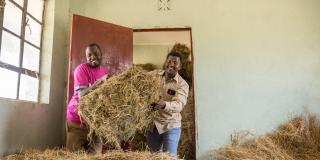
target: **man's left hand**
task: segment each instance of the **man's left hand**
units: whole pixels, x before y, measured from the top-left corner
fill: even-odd
[[[165,101],[162,99],[157,103],[155,103],[151,106],[153,106],[153,109],[160,110],[160,109],[164,109],[166,105]]]

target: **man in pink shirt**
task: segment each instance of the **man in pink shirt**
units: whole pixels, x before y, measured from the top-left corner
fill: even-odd
[[[107,78],[109,71],[101,66],[100,67],[102,56],[101,50],[98,44],[93,43],[87,46],[85,51],[86,57],[87,62],[77,66],[74,72],[74,92],[73,96],[68,105],[67,110],[67,138],[66,147],[72,151],[83,149],[87,149],[90,153],[99,154],[102,152],[102,145],[103,145],[101,137],[94,136],[93,143],[89,143],[87,139],[87,135],[89,132],[89,128],[82,120],[78,113],[77,105],[80,98],[86,94],[89,90],[94,88],[100,83]]]

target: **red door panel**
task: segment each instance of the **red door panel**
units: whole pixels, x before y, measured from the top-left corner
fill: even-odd
[[[92,43],[96,43],[100,45],[103,54],[102,57],[102,65],[110,71],[110,75],[116,73],[132,65],[133,61],[133,29],[105,22],[77,15],[73,15],[70,44],[69,58],[68,81],[68,87],[67,100],[69,101],[73,94],[73,82],[74,84],[73,73],[74,69],[80,64],[86,62],[85,52],[85,48],[88,44]]]

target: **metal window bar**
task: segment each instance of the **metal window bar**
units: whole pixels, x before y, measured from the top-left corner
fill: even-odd
[[[28,13],[26,14],[38,23],[42,25],[43,25],[43,23],[34,17],[34,16],[27,12]]]
[[[1,29],[15,36],[20,39],[22,39],[22,36],[20,36],[8,29],[4,27],[0,27],[0,29]],[[24,39],[24,43],[25,42],[34,47],[40,50],[41,48],[42,47],[36,46],[36,45],[32,43],[27,40]]]
[[[43,23],[39,20],[36,18],[31,14],[27,12],[27,8],[24,8],[24,6],[22,7],[13,0],[7,0],[13,3],[14,5],[22,10],[26,9],[24,10],[26,10],[26,14],[36,21],[37,22],[42,25]]]
[[[2,33],[3,19],[4,14],[5,0],[0,0],[0,6],[1,4],[0,9],[0,27],[1,25],[0,32],[0,58],[1,56],[1,49],[2,37]]]
[[[25,68],[21,68],[7,63],[0,61],[0,67],[3,68],[16,72],[24,74],[32,77],[37,78],[39,77],[39,72],[30,70]]]
[[[22,10],[23,10],[23,5],[22,7],[17,3],[13,0],[7,0],[9,1],[15,5],[17,7]]]
[[[21,33],[20,46],[19,63],[19,68],[22,68],[23,58],[24,44],[25,34],[26,18],[27,6],[28,0],[24,0],[22,17]],[[18,73],[17,91],[16,99],[19,99],[20,90],[21,72]]]

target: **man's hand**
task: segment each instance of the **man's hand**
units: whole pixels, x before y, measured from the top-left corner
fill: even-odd
[[[162,99],[160,99],[158,103],[155,103],[151,104],[152,108],[155,110],[157,110],[164,109],[166,105],[165,101]]]

